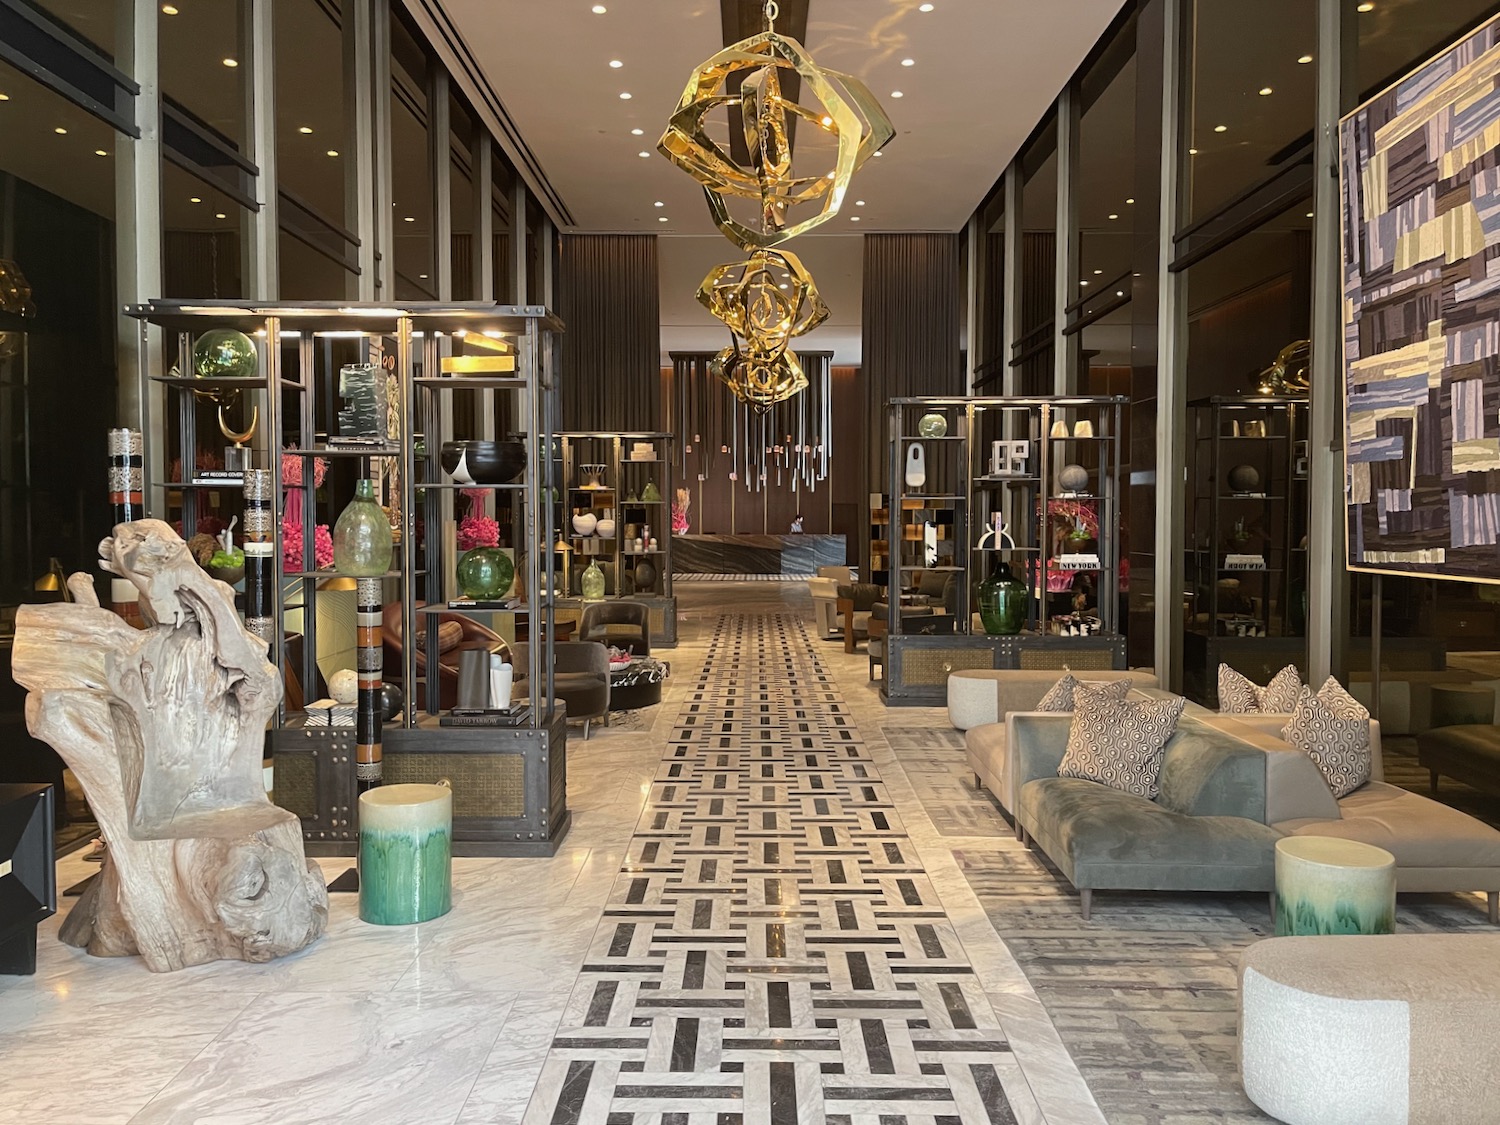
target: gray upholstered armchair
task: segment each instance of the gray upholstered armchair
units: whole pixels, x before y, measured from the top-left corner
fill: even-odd
[[[852,569],[846,566],[826,566],[817,568],[817,576],[808,580],[809,591],[812,598],[817,634],[822,639],[835,639],[842,635],[843,626],[837,608],[839,584],[848,584],[852,582]],[[861,628],[867,618],[856,618],[856,629]]]
[[[579,625],[578,636],[579,641],[595,641],[627,650],[637,657],[650,655],[649,607],[641,602],[624,599],[585,604]]]

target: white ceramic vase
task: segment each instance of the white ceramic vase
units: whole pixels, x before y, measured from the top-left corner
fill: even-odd
[[[595,528],[595,534],[602,538],[612,539],[616,531],[616,521],[611,518],[601,518],[597,520]]]
[[[596,530],[598,522],[597,517],[591,512],[583,512],[572,516],[572,525],[576,535],[582,537],[592,536]]]
[[[904,477],[906,485],[910,488],[919,488],[924,485],[926,480],[925,463],[925,453],[923,447],[920,443],[914,442],[909,445],[905,460],[905,472]]]

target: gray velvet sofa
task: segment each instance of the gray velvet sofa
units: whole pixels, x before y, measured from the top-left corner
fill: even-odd
[[[1158,799],[1148,801],[1093,782],[1055,776],[1066,747],[1071,715],[1015,712],[1007,720],[1017,799],[1014,813],[1021,835],[1045,853],[1079,891],[1082,913],[1088,918],[1093,889],[1149,890],[1274,891],[1274,843],[1285,834],[1334,835],[1384,847],[1397,858],[1397,891],[1487,892],[1491,922],[1500,922],[1500,832],[1463,813],[1382,781],[1379,724],[1371,722],[1375,769],[1371,782],[1336,801],[1311,759],[1276,736],[1286,716],[1224,716],[1201,712],[1183,717],[1165,749]]]

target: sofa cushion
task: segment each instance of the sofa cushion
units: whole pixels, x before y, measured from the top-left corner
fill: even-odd
[[[1074,710],[1075,691],[1080,687],[1097,692],[1111,700],[1123,700],[1130,692],[1132,681],[1128,678],[1105,681],[1080,681],[1069,671],[1051,687],[1036,705],[1035,710],[1051,712],[1069,712]]]
[[[1341,799],[1371,779],[1370,719],[1368,711],[1341,688],[1333,677],[1329,677],[1316,696],[1304,686],[1294,712],[1281,733],[1288,743],[1308,754],[1317,765],[1334,796]]]
[[[462,643],[464,635],[463,623],[456,620],[441,620],[438,629],[438,647],[439,653],[447,653]],[[425,649],[426,641],[426,629],[417,631],[416,636],[417,649],[421,650]]]
[[[1077,887],[1117,887],[1144,890],[1171,889],[1269,889],[1274,883],[1274,847],[1279,835],[1273,828],[1242,817],[1190,816],[1170,811],[1148,800],[1084,780],[1060,777],[1031,780],[1019,792],[1019,819]]]
[[[1186,701],[1180,697],[1169,701],[1111,699],[1097,692],[1084,691],[1075,693],[1075,710],[1064,757],[1058,769],[1058,776],[1090,780],[1149,799],[1157,794],[1163,747],[1172,734]]]
[[[837,598],[852,600],[855,611],[870,611],[876,602],[885,597],[887,593],[886,587],[871,583],[839,583],[836,588]]]
[[[1342,814],[1339,820],[1304,819],[1282,822],[1272,826],[1286,834],[1331,836],[1371,844],[1387,850],[1395,857],[1398,868],[1467,868],[1500,867],[1500,832],[1463,812],[1383,782],[1371,782],[1338,802]]]
[[[1296,665],[1288,665],[1278,672],[1263,689],[1236,670],[1221,662],[1218,671],[1219,711],[1226,714],[1263,713],[1288,713],[1293,710],[1300,696],[1303,685]]]

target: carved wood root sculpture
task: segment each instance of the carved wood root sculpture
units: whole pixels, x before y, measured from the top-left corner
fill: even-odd
[[[322,935],[329,901],[319,869],[305,858],[297,817],[269,802],[262,781],[262,737],[282,692],[276,668],[266,660],[264,641],[242,628],[229,587],[211,578],[193,561],[180,537],[161,520],[120,523],[100,546],[101,567],[138,587],[144,631],[99,606],[89,576],[77,573],[67,580],[75,602],[23,607],[18,613],[13,655],[14,678],[29,691],[25,713],[31,734],[53,746],[77,775],[108,844],[104,869],[64,925],[63,939],[104,957],[139,953],[152,971],[167,971],[218,959],[269,960],[303,948]]]

